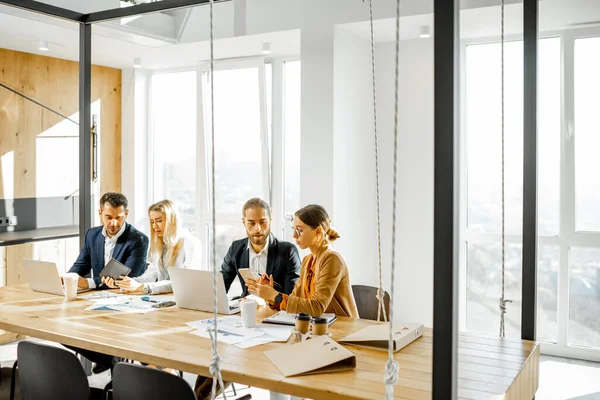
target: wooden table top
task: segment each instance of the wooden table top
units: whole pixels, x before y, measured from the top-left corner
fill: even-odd
[[[145,314],[132,314],[113,311],[84,311],[92,302],[81,299],[68,303],[62,297],[31,291],[27,285],[0,288],[0,329],[122,357],[202,375],[209,376],[209,364],[212,356],[210,340],[190,334],[193,329],[184,323],[212,317],[212,314],[173,307]],[[262,352],[286,344],[274,343],[244,349],[219,343],[219,352],[222,358],[222,372],[224,380],[314,399],[383,399],[385,394],[384,375],[387,352],[345,345],[356,357],[356,370],[334,373],[285,378]],[[459,340],[459,397],[473,399],[532,398],[538,386],[539,345],[533,342],[462,333]],[[399,364],[399,378],[394,391],[396,399],[431,399],[432,365],[432,329],[425,329],[424,336],[395,354],[395,358]],[[329,327],[333,339],[338,340],[350,333],[377,322],[345,318],[340,318]],[[274,312],[262,306],[258,311],[258,318],[262,319]]]

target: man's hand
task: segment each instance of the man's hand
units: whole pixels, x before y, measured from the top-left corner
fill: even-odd
[[[87,289],[89,288],[89,284],[86,278],[79,276],[78,281],[78,288],[83,289]]]
[[[114,279],[113,278],[109,276],[106,276],[101,278],[101,282],[107,286],[112,289],[118,289],[118,287],[115,283]]]

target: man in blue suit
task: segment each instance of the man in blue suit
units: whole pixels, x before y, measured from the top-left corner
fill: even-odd
[[[113,258],[130,268],[130,277],[137,277],[143,274],[146,269],[146,258],[149,242],[147,236],[130,225],[126,223],[128,200],[123,194],[110,192],[103,195],[100,201],[99,213],[103,226],[91,228],[86,233],[83,247],[79,256],[69,272],[74,272],[80,275],[78,286],[83,289],[108,289],[106,285],[102,284],[99,274],[108,262]],[[92,271],[93,277],[85,278]]]
[[[146,271],[146,258],[149,241],[147,236],[125,222],[128,214],[128,201],[124,194],[109,192],[101,196],[99,214],[103,225],[89,229],[86,233],[83,247],[79,256],[69,271],[79,274],[78,286],[83,289],[108,289],[106,285],[102,283],[99,274],[108,262],[113,258],[130,268],[130,277],[138,277]],[[96,364],[92,367],[92,373],[100,373],[108,369],[112,369],[121,358],[92,351],[67,346]],[[93,271],[92,278],[85,277]]]

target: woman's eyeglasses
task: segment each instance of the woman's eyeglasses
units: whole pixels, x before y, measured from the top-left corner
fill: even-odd
[[[294,234],[299,237],[300,236],[302,235],[303,231],[300,230],[293,226],[291,228]]]

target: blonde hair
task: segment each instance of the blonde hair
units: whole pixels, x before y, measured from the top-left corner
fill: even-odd
[[[331,219],[326,211],[321,205],[308,205],[295,212],[295,214],[302,222],[314,229],[320,226],[324,233],[324,238],[329,242],[333,242],[340,238],[340,234],[331,225]]]
[[[179,212],[173,202],[169,200],[162,200],[150,206],[148,210],[148,214],[153,211],[162,213],[165,217],[165,228],[162,237],[157,234],[151,226],[150,233],[150,240],[149,261],[163,264],[163,254],[166,245],[167,249],[166,257],[168,266],[173,266],[183,246],[184,239],[181,236],[181,220]]]

